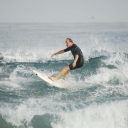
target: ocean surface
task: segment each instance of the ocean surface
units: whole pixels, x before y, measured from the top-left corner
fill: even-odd
[[[63,24],[59,23],[35,24],[1,24],[0,25],[0,128],[128,128],[128,23],[67,23]],[[50,85],[43,81],[31,71],[30,67],[49,76],[54,76],[65,66],[71,63],[73,59],[71,52],[68,52],[54,57],[53,59],[50,57],[53,53],[66,48],[65,40],[69,37],[73,39],[74,43],[80,47],[84,54],[85,64],[82,68],[71,71],[66,81],[68,84],[67,88],[58,88]]]

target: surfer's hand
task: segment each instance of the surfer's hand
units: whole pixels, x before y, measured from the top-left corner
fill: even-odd
[[[52,54],[51,57],[52,59],[54,55],[55,57],[55,54]]]
[[[76,64],[74,61],[72,64],[73,68],[77,65]]]

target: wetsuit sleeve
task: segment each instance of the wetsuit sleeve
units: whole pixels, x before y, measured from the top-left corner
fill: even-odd
[[[64,49],[64,52],[66,52],[70,50],[71,50],[69,46],[68,48]]]
[[[75,48],[75,53],[74,51],[75,55],[77,54],[80,55],[80,50],[77,48]]]

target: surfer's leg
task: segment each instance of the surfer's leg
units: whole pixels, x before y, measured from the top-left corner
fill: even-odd
[[[64,75],[64,79],[65,81],[68,75],[69,71],[67,71]]]
[[[55,77],[48,77],[52,80],[55,81],[60,78],[60,77],[68,72],[69,72],[70,69],[69,66],[64,67]]]

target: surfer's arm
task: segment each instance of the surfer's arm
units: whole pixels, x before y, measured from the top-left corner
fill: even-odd
[[[79,55],[77,53],[75,56],[74,62],[73,60],[72,66],[75,67],[76,65],[77,59],[78,61]]]
[[[64,53],[64,50],[61,50],[51,55],[51,58],[53,58],[53,56]]]

